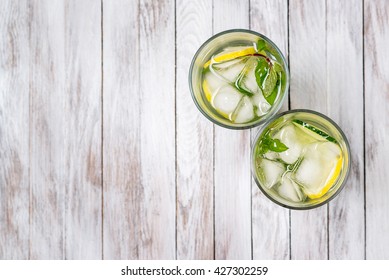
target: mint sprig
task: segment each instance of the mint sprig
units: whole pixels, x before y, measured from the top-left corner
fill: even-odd
[[[270,151],[279,152],[277,153],[283,152],[289,149],[289,147],[288,147],[278,139],[274,139],[269,136],[269,134],[265,134],[263,138],[261,139],[259,147],[259,154],[264,154],[269,151]]]
[[[255,70],[255,76],[258,87],[261,89],[264,96],[267,101],[270,105],[273,105],[278,95],[279,91],[281,87],[281,83],[282,75],[281,76],[282,69],[275,61],[273,65],[268,59],[261,57],[257,58],[257,64]]]

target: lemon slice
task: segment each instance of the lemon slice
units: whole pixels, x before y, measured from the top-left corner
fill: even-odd
[[[343,164],[343,159],[341,155],[339,159],[338,159],[334,169],[333,170],[330,175],[323,187],[320,191],[316,193],[312,193],[306,192],[306,195],[311,199],[316,199],[321,197],[326,194],[336,181],[339,176],[340,175]]]
[[[211,104],[212,94],[209,88],[208,84],[206,80],[204,80],[202,85],[203,89],[203,91],[207,100],[208,100]]]
[[[204,68],[210,67],[208,66],[212,63],[218,62],[217,63],[225,61],[234,59],[240,57],[256,53],[256,51],[254,47],[248,47],[239,50],[220,54],[214,57],[210,60],[205,63],[203,67]]]

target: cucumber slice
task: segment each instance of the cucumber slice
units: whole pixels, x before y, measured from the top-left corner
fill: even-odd
[[[334,138],[326,133],[315,127],[303,121],[299,120],[293,120],[293,123],[296,124],[297,127],[299,127],[305,131],[306,133],[319,140],[326,140],[333,143],[338,144],[338,143],[335,138]],[[319,138],[317,137],[320,136]]]

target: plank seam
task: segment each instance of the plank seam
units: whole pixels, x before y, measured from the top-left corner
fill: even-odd
[[[178,217],[177,219],[178,207],[178,198],[177,191],[178,183],[177,185],[178,179],[177,173],[178,175],[177,168],[177,5],[176,0],[174,0],[174,41],[175,47],[174,58],[175,62],[174,75],[174,102],[175,124],[175,199],[176,203],[175,212],[176,210],[175,217],[175,258],[177,261],[177,231],[178,233],[177,225]]]
[[[101,21],[100,25],[101,39],[101,101],[101,157],[101,163],[100,161],[101,167],[101,258],[104,259],[104,63],[103,59],[104,55],[104,33],[103,26],[104,22],[103,15],[104,11],[103,6],[103,0],[100,1],[101,8]]]
[[[251,245],[251,260],[255,259],[254,258],[253,253],[253,246],[254,248],[253,241],[254,243],[253,238],[253,197],[252,193],[253,187],[251,175],[251,170],[250,172],[250,215],[250,219],[251,223],[250,224],[251,242],[250,247]],[[249,20],[249,28],[251,31],[251,16],[252,18],[251,9],[251,0],[248,0]],[[252,130],[254,129],[250,129],[249,131],[250,147],[251,149],[251,144],[253,131]],[[250,157],[250,166],[251,164],[251,155]],[[250,152],[251,154],[251,150],[250,148]]]
[[[140,20],[141,10],[141,0],[138,0],[137,3],[137,42],[138,46],[137,48],[138,52],[137,57],[138,55],[137,71],[138,69],[138,96],[139,112],[138,110],[139,116],[139,126],[138,147],[139,147],[138,154],[138,158],[141,167],[142,165],[142,157],[141,159],[142,151],[141,131],[142,129],[142,101],[141,82],[140,59],[141,53],[140,49],[141,41],[140,43],[141,38],[140,34],[141,30],[141,24]],[[135,251],[135,255],[138,260],[139,258],[139,247],[141,242],[140,240],[139,233],[134,228],[136,241]],[[142,172],[141,173],[138,178],[139,182],[137,193],[141,191],[138,189],[143,187],[143,183]],[[137,208],[139,212],[139,204]],[[144,193],[141,194],[144,196]]]
[[[213,199],[213,259],[216,259],[216,237],[215,233],[216,229],[215,225],[216,219],[215,210],[216,212],[215,201],[215,124],[212,124],[212,141],[213,163],[213,195],[212,193]],[[212,35],[214,35],[214,0],[212,0]]]
[[[31,232],[32,224],[32,196],[31,175],[31,144],[32,146],[31,139],[31,129],[32,123],[31,125],[32,109],[32,99],[33,95],[31,93],[31,77],[29,77],[29,130],[29,165],[28,169],[29,187],[29,240],[28,255],[28,259],[31,260],[31,242],[32,230]],[[32,16],[31,18],[32,8],[32,2],[29,2],[28,7],[28,18],[29,24],[28,28],[29,44],[29,48],[31,51],[31,24]],[[29,76],[30,76],[30,71],[29,72]],[[29,68],[30,69],[30,65]]]
[[[328,19],[328,2],[329,1],[325,0],[325,61],[326,65],[325,69],[326,73],[326,111],[329,116],[330,112],[330,109],[328,97],[328,77],[329,79],[328,70]],[[330,258],[330,229],[329,231],[330,225],[330,215],[329,204],[328,202],[326,206],[327,218],[327,227],[326,231],[327,235],[326,237],[327,245],[327,260],[331,259]]]
[[[290,2],[291,1],[287,0],[287,50],[288,55],[287,57],[289,70],[290,68],[291,70],[290,65],[290,20]],[[292,258],[291,249],[291,211],[290,209],[288,210],[289,214],[289,231],[288,235],[289,241],[289,260],[293,259]],[[291,110],[291,102],[290,87],[289,85],[288,92],[288,110]]]
[[[363,170],[363,174],[364,178],[363,181],[364,203],[364,258],[366,261],[367,257],[367,235],[366,228],[367,230],[366,223],[366,168],[366,134],[365,127],[366,123],[365,98],[365,38],[365,2],[366,1],[362,0],[362,70],[363,68],[362,74],[362,78],[363,90],[362,88],[363,96],[363,166],[364,166]]]

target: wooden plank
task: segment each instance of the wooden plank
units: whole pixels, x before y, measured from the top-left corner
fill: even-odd
[[[341,194],[329,203],[329,259],[364,259],[365,248],[364,235],[364,199],[363,124],[363,101],[362,30],[362,0],[345,1],[327,0],[327,75],[328,115],[339,124],[347,136],[350,143],[352,164],[348,180]]]
[[[277,205],[264,196],[257,186],[254,180],[252,180],[252,229],[253,259],[289,259],[289,215],[290,211]],[[276,0],[278,1],[268,0],[264,1],[260,0],[255,0],[250,3],[251,10],[250,17],[251,29],[267,36],[280,48],[285,56],[288,51],[288,4],[286,0]],[[288,99],[286,99],[280,111],[284,111],[288,109]],[[259,129],[255,128],[251,130],[251,138],[254,139]]]
[[[184,1],[180,0],[176,2],[177,53],[176,92],[177,113],[176,117],[177,153],[177,259],[214,259],[214,254],[213,205],[213,125],[199,112],[194,104],[189,91],[187,77],[192,57],[202,43],[212,35],[212,1]]]
[[[29,76],[28,65],[29,59],[28,38],[28,16],[29,10],[27,1],[14,1],[10,0],[0,2],[0,126],[0,246],[0,259],[28,259],[29,255],[29,172],[28,168],[29,160]]]
[[[175,145],[174,58],[175,54],[174,31],[174,1],[161,1],[157,2],[143,1],[139,5],[134,1],[117,1],[104,3],[104,66],[104,206],[104,258],[135,259],[175,259]]]
[[[103,95],[103,176],[104,180],[103,189],[104,204],[103,209],[103,255],[105,259],[138,259],[141,245],[141,209],[143,198],[140,174],[141,170],[140,149],[140,103],[139,80],[139,7],[136,1],[103,1],[103,8]]]
[[[30,63],[31,123],[31,159],[30,163],[31,181],[31,234],[30,247],[32,259],[95,258],[101,258],[101,195],[100,152],[101,146],[100,79],[101,75],[100,64],[101,60],[100,49],[100,28],[98,24],[100,20],[100,5],[91,1],[85,2],[42,1],[31,4],[31,28],[30,41],[31,57]]]
[[[245,130],[241,131],[229,130],[221,127],[215,126],[215,142],[214,146],[215,154],[215,172],[214,176],[215,184],[215,259],[251,259],[252,255],[251,244],[251,189],[250,154],[250,130]],[[249,28],[249,5],[248,1],[230,1],[214,0],[214,15],[213,13],[214,31],[216,33],[227,29],[238,28]]]
[[[101,104],[101,3],[95,0],[79,1],[66,1],[65,12],[65,61],[66,89],[63,94],[66,99],[66,127],[69,139],[67,151],[68,157],[67,168],[69,183],[66,190],[65,219],[66,238],[65,245],[65,259],[102,259],[102,209],[101,205],[102,197],[101,150],[101,121],[102,117]]]
[[[140,10],[140,71],[141,117],[141,157],[142,165],[141,172],[143,188],[143,205],[142,221],[140,225],[142,235],[142,246],[140,252],[140,259],[170,259],[175,258],[176,249],[175,244],[176,240],[175,235],[176,226],[175,221],[176,214],[175,179],[175,69],[175,4],[173,0],[156,1],[141,1]]]
[[[289,2],[290,21],[289,46],[291,78],[290,91],[291,109],[302,108],[315,110],[327,114],[326,68],[326,9],[325,0],[312,0],[306,1],[294,0]],[[291,211],[291,259],[327,259],[328,255],[327,229],[328,217],[327,205],[308,211]]]
[[[389,140],[389,67],[387,60],[389,53],[388,47],[389,43],[389,1],[379,0],[381,1],[365,1],[364,8],[364,36],[365,84],[365,152],[366,174],[366,259],[389,259],[389,191],[387,187],[387,183],[389,179],[388,169],[386,164],[389,153],[389,147],[387,144]]]
[[[67,127],[67,111],[65,91],[66,86],[65,67],[65,36],[64,32],[65,16],[63,4],[59,1],[39,1],[31,4],[30,43],[30,93],[31,97],[30,112],[30,139],[31,145],[30,158],[31,210],[30,255],[31,259],[65,259],[65,219],[64,215],[65,205],[65,188],[69,184],[67,163],[68,159],[67,148],[69,144],[69,139]]]

